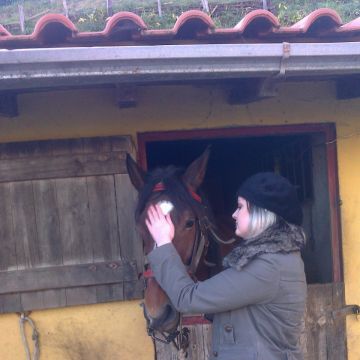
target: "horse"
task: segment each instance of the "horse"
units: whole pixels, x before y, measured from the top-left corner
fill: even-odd
[[[219,244],[232,244],[235,240],[224,241],[218,234],[210,213],[209,208],[197,192],[204,179],[210,152],[208,148],[182,172],[173,166],[156,169],[150,173],[145,173],[128,154],[126,160],[127,169],[131,182],[138,192],[138,202],[135,213],[137,230],[142,238],[145,256],[152,251],[155,244],[145,224],[148,209],[150,205],[160,203],[170,205],[173,209],[170,214],[175,227],[175,234],[173,243],[183,262],[186,266],[189,274],[195,281],[203,271],[206,264],[212,266],[217,264],[209,264],[205,257],[208,249],[210,239],[214,239]],[[143,308],[144,314],[147,324],[148,333],[153,339],[167,343],[173,342],[176,347],[184,347],[187,340],[186,332],[177,331],[180,320],[180,315],[154,277],[150,268],[146,264],[143,275],[145,284]],[[162,334],[162,339],[156,335],[155,331]],[[177,336],[179,343],[174,342]]]

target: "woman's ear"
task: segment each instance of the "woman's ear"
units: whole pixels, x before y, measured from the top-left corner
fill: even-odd
[[[201,156],[194,160],[188,167],[185,172],[183,176],[183,180],[186,185],[194,191],[196,191],[203,181],[205,176],[206,172],[207,165],[210,153],[210,146],[208,146]]]
[[[126,157],[126,165],[128,174],[131,182],[136,189],[138,191],[139,191],[143,188],[145,180],[145,173],[132,158],[127,152]]]

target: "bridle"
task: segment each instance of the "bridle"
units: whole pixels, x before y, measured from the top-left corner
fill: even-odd
[[[236,239],[222,240],[216,233],[214,224],[209,219],[206,213],[206,208],[202,202],[202,198],[195,192],[191,189],[188,188],[188,192],[198,205],[194,207],[196,218],[195,224],[196,226],[196,232],[189,264],[186,265],[188,273],[192,279],[196,281],[196,272],[200,263],[201,258],[205,256],[208,248],[210,239],[212,239],[221,244],[231,244],[236,241]],[[150,327],[148,319],[146,315],[144,304],[143,305],[145,318],[147,321],[147,332],[154,342],[158,341],[162,343],[168,344],[172,343],[178,351],[181,351],[185,353],[189,345],[189,329],[182,326],[182,317],[180,313],[178,327],[167,335],[163,332],[159,332],[163,338],[157,336],[154,329]],[[149,266],[142,274],[146,288],[147,279],[154,278],[154,274]],[[152,192],[158,192],[165,191],[165,185],[161,182],[155,185]]]

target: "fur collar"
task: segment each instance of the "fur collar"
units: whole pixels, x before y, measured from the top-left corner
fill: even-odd
[[[278,222],[271,226],[257,236],[245,240],[238,246],[231,251],[223,260],[223,266],[227,268],[231,267],[239,271],[249,263],[253,259],[265,253],[288,253],[298,251],[305,245],[305,237],[301,227],[283,222]]]

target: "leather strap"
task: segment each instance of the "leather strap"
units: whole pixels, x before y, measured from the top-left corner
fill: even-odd
[[[160,182],[154,185],[153,192],[158,192],[165,191],[165,186],[163,182]],[[194,191],[190,188],[188,186],[188,191],[193,198],[195,200],[200,203],[202,202],[202,200],[200,196]]]

